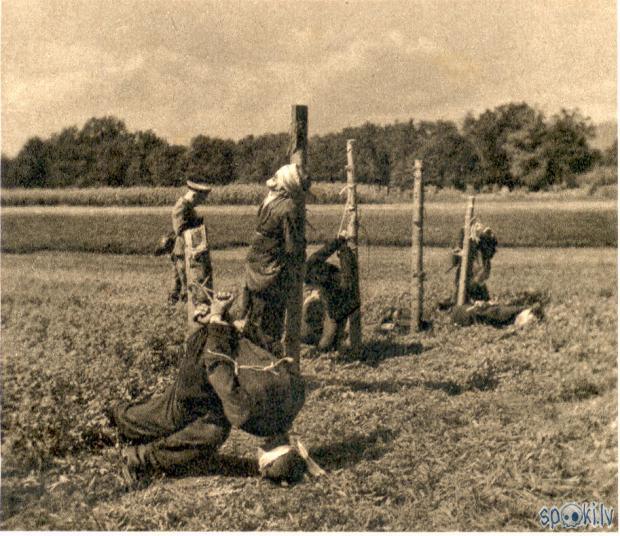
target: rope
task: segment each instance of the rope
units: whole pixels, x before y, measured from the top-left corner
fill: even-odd
[[[195,281],[190,284],[191,285],[197,285],[201,287],[206,293],[212,296],[214,296],[215,292],[214,290],[199,282],[200,281]]]
[[[344,208],[337,235],[338,235],[342,232],[344,223],[348,213],[353,211],[353,207],[352,207],[347,203]]]
[[[275,369],[284,363],[294,363],[294,359],[290,357],[285,357],[280,359],[275,362],[272,361],[271,364],[263,367],[252,365],[240,365],[231,357],[225,354],[213,351],[207,348],[206,350],[209,354],[217,356],[223,361],[229,362],[233,365],[235,377],[239,375],[239,370],[243,369],[248,370],[253,370],[259,372],[268,372],[278,376],[279,374]]]

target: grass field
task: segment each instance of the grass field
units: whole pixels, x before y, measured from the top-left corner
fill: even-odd
[[[1,210],[2,252],[25,253],[43,250],[78,251],[101,253],[146,254],[153,252],[161,235],[167,233],[171,227],[169,207],[119,207],[97,208],[75,207],[11,207]],[[617,243],[617,202],[608,200],[555,202],[547,200],[505,202],[488,200],[477,202],[476,213],[483,222],[494,229],[502,246],[535,247],[615,247]],[[403,246],[411,243],[412,210],[410,204],[362,205],[360,209],[361,219],[360,239],[362,244]],[[256,206],[215,206],[200,209],[208,226],[210,242],[215,249],[247,245],[254,232]],[[448,247],[453,243],[458,228],[463,225],[464,203],[460,202],[428,202],[425,208],[425,245]],[[308,209],[307,237],[312,243],[336,236],[344,208],[340,205],[310,205]]]
[[[452,274],[444,274],[447,249],[426,248],[426,315],[433,329],[418,336],[382,337],[372,331],[383,305],[409,301],[410,253],[407,249],[374,247],[360,253],[365,347],[360,359],[332,354],[302,357],[302,369],[308,381],[308,397],[294,429],[329,475],[286,489],[257,478],[254,454],[257,440],[235,431],[221,450],[221,471],[194,466],[185,475],[156,479],[147,488],[126,492],[118,475],[117,451],[100,411],[109,400],[136,398],[162,389],[171,380],[183,335],[183,313],[164,305],[171,267],[165,258],[57,252],[2,256],[2,529],[35,530],[540,530],[536,514],[541,507],[595,499],[617,510],[617,308],[616,249],[502,248],[497,253],[488,287],[499,300],[528,288],[548,290],[551,295],[546,321],[519,331],[478,326],[458,330],[433,306],[450,292]],[[217,287],[236,287],[244,250],[232,249],[213,253]]]

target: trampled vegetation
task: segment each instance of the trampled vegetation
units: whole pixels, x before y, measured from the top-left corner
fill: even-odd
[[[361,258],[365,350],[360,357],[304,354],[301,367],[308,380],[308,400],[294,428],[329,476],[287,489],[274,486],[256,477],[255,438],[235,431],[222,450],[219,471],[210,466],[196,466],[183,475],[154,480],[148,488],[127,492],[120,481],[114,437],[102,415],[102,408],[110,400],[134,399],[162,389],[172,378],[183,333],[184,313],[164,305],[171,266],[166,258],[50,252],[2,257],[2,525],[3,529],[129,530],[540,530],[536,514],[541,507],[577,500],[595,500],[617,506],[617,290],[615,249],[499,249],[489,284],[493,296],[502,300],[530,287],[551,293],[545,321],[520,331],[479,326],[458,330],[433,306],[449,292],[453,274],[445,274],[447,250],[426,249],[426,315],[433,329],[418,336],[385,337],[373,332],[383,306],[409,302],[410,251],[392,248],[373,248]],[[235,289],[244,250],[215,251],[216,286]]]

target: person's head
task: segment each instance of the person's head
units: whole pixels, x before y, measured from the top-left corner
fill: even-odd
[[[268,451],[261,451],[259,458],[259,471],[262,476],[277,482],[284,482],[292,483],[300,481],[303,477],[308,467],[306,460],[295,447],[288,445],[282,445]]]
[[[490,227],[486,227],[481,234],[479,241],[479,248],[484,258],[489,260],[494,257],[497,249],[497,239]]]
[[[477,221],[472,227],[471,232],[471,240],[475,243],[485,259],[490,259],[495,255],[497,247],[497,239],[493,231],[490,227],[484,225]]]
[[[304,194],[306,190],[304,190],[307,179],[298,164],[290,164],[280,167],[273,176],[265,182],[267,186],[271,191],[282,191],[287,193],[292,197],[298,197]]]
[[[198,178],[192,178],[194,179],[187,180],[186,183],[188,190],[185,197],[195,206],[205,202],[211,189],[205,182]]]

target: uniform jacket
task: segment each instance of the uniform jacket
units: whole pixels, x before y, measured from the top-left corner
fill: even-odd
[[[257,216],[257,227],[249,249],[246,261],[245,279],[247,288],[254,292],[261,292],[286,281],[286,271],[291,267],[300,265],[304,262],[306,245],[303,226],[300,221],[296,219],[296,208],[293,201],[286,195],[282,194],[266,204],[261,204]]]
[[[185,243],[183,237],[183,231],[193,228],[203,224],[203,218],[198,216],[196,210],[188,200],[183,196],[178,199],[174,206],[172,213],[172,225],[175,236],[175,241],[172,256],[183,257],[184,253]]]

